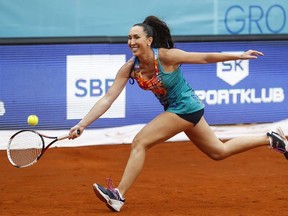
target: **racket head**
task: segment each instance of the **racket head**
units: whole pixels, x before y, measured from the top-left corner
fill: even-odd
[[[25,167],[30,166],[36,163],[41,156],[44,150],[45,146],[44,140],[42,136],[40,134],[33,130],[21,130],[11,136],[8,143],[7,150],[7,156],[10,163],[14,166],[18,168],[22,168]]]

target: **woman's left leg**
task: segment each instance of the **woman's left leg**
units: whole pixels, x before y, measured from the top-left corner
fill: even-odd
[[[263,146],[269,146],[269,138],[264,134],[260,136],[245,136],[232,139],[224,143],[219,140],[208,124],[203,116],[195,127],[187,129],[185,132],[191,141],[203,152],[211,158],[215,160],[221,160],[233,155],[258,147]]]

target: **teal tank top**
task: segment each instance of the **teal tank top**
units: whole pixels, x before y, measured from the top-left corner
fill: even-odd
[[[151,79],[147,80],[143,78],[140,69],[139,64],[139,60],[135,57],[134,64],[134,78],[137,82],[140,87],[145,90],[151,90],[158,99],[163,106],[165,111],[167,111],[178,114],[187,114],[195,112],[200,110],[204,108],[204,104],[202,102],[192,89],[184,78],[179,66],[175,71],[169,73],[165,72],[158,57],[158,49],[153,49],[155,58],[155,75]]]

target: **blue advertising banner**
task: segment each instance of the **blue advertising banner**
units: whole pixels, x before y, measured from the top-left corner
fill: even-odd
[[[122,64],[131,57],[131,53],[126,44],[58,44],[56,45],[12,45],[0,46],[0,129],[18,129],[28,127],[27,118],[30,114],[36,114],[39,118],[38,128],[49,129],[69,128],[79,121],[106,92],[113,82],[115,75]],[[183,74],[199,96],[206,105],[205,115],[209,124],[228,124],[273,122],[288,118],[288,103],[287,96],[288,86],[287,59],[288,41],[247,41],[245,42],[212,42],[190,43],[177,43],[176,47],[189,51],[200,52],[242,52],[252,48],[264,52],[265,56],[249,61],[240,60],[214,64],[196,65],[181,65]],[[96,128],[111,127],[147,123],[158,114],[164,110],[152,93],[140,89],[136,84],[132,85],[128,83],[109,111],[90,126]]]
[[[16,0],[10,1],[4,0],[0,0],[0,38],[27,37],[64,37],[97,36],[127,36],[129,30],[132,25],[143,21],[146,16],[153,15],[157,16],[165,21],[171,28],[172,34],[177,36],[188,35],[218,35],[253,34],[288,34],[288,26],[287,22],[288,12],[288,0],[282,0],[265,1],[261,0],[204,0],[200,1],[190,0],[183,1],[167,0],[148,0],[144,1],[136,0],[124,0],[120,1],[114,0],[97,1],[93,0],[29,0],[30,1]]]

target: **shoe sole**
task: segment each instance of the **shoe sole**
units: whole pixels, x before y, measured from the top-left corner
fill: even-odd
[[[285,157],[288,161],[288,152],[287,152],[285,153],[284,154]]]
[[[277,131],[280,136],[281,138],[282,136],[282,140],[283,139],[285,144],[288,144],[287,138],[286,137],[283,131],[279,126]],[[288,161],[288,152],[286,148],[285,147],[286,151],[284,154],[285,157]]]
[[[279,127],[275,130],[278,135],[283,139],[285,144],[287,144],[288,142],[286,137],[283,131],[280,127]],[[285,147],[286,152],[284,154],[285,157],[288,161],[288,152],[286,148]]]
[[[287,140],[285,135],[283,131],[279,126],[277,129],[277,132],[280,136],[280,138],[281,136],[285,143],[286,141],[287,143]]]
[[[103,202],[104,202],[109,209],[114,212],[119,212],[116,210],[108,204],[109,196],[105,195],[107,194],[102,193],[100,189],[99,189],[97,184],[93,184],[93,190],[97,197]]]

